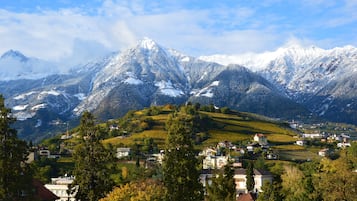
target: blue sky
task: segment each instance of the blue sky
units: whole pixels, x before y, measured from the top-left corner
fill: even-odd
[[[149,37],[166,47],[174,48],[184,53],[196,56],[216,54],[239,54],[249,52],[258,52],[271,51],[281,46],[292,43],[299,43],[303,45],[314,45],[325,48],[348,45],[357,46],[357,0],[222,0],[218,1],[204,0],[102,0],[5,0],[0,0],[0,54],[10,49],[19,50],[26,55],[51,60],[81,60],[103,55],[111,51],[123,50],[134,45],[144,37]]]

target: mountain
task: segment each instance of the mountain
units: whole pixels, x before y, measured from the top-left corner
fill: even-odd
[[[21,52],[14,50],[9,50],[3,54],[0,58],[0,81],[14,80],[21,79],[36,79],[45,77],[52,74],[57,74],[60,72],[55,64],[50,62],[45,61],[35,58],[31,58],[24,56]]]
[[[326,50],[312,46],[305,47],[295,44],[290,46],[280,48],[273,52],[267,52],[260,54],[251,54],[230,56],[224,55],[217,55],[200,57],[200,59],[213,62],[213,61],[224,64],[229,63],[233,63],[245,66],[265,78],[276,86],[283,93],[287,94],[290,99],[303,105],[311,111],[323,118],[338,122],[357,123],[356,110],[357,112],[356,98],[357,98],[355,81],[357,78],[357,48],[350,46],[340,47]]]
[[[228,107],[242,111],[253,112],[276,118],[296,119],[308,117],[311,112],[327,117],[338,117],[334,113],[344,114],[331,108],[339,107],[343,104],[349,104],[350,110],[345,110],[352,113],[357,110],[350,100],[354,95],[347,97],[340,103],[332,107],[335,102],[329,103],[328,111],[320,111],[315,109],[326,105],[330,92],[343,93],[341,86],[353,86],[352,77],[342,82],[329,82],[321,88],[319,83],[328,82],[320,75],[325,75],[322,70],[327,68],[331,72],[339,72],[339,66],[335,69],[334,65],[347,64],[352,55],[341,56],[340,50],[334,52],[342,59],[332,64],[333,59],[330,55],[324,56],[324,50],[316,48],[301,51],[305,52],[301,57],[295,56],[299,49],[288,48],[277,50],[276,57],[268,56],[269,61],[253,59],[244,64],[257,62],[254,67],[247,68],[242,65],[225,65],[186,55],[175,50],[163,47],[151,39],[145,38],[128,50],[118,53],[114,53],[104,58],[74,68],[67,73],[63,74],[38,70],[34,71],[22,71],[22,76],[11,79],[0,79],[0,93],[4,94],[7,106],[11,108],[18,120],[15,127],[19,130],[19,136],[26,139],[38,140],[64,130],[69,126],[76,125],[82,112],[87,110],[93,112],[100,120],[104,120],[120,117],[130,110],[140,109],[154,105],[173,104],[183,104],[189,101],[204,104],[213,104],[219,107]],[[2,59],[9,59],[24,63],[30,61],[27,57],[15,51],[4,54]],[[321,73],[316,77],[298,79],[297,73],[304,72],[308,70]],[[299,81],[303,83],[310,81],[310,87],[293,88]],[[321,70],[316,70],[311,64],[321,58],[319,65]],[[33,72],[37,72],[38,78],[30,79]],[[304,71],[299,65],[301,61],[305,61]],[[343,121],[355,121],[350,117],[346,117]],[[260,62],[268,65],[265,66],[256,65]],[[308,58],[315,54],[313,61]],[[313,96],[311,91],[316,92]],[[312,90],[312,86],[317,86]]]

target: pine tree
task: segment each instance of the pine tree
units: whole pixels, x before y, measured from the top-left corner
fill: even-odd
[[[254,178],[254,174],[253,163],[251,162],[249,162],[246,170],[246,187],[248,191],[248,192],[252,192],[254,188],[255,184]]]
[[[218,175],[217,177],[213,177],[212,180],[212,184],[209,186],[207,186],[207,194],[208,192],[207,200],[210,201],[222,200],[223,201],[232,201],[236,199],[236,188],[234,178],[234,170],[231,162],[224,167],[224,172],[219,174]]]
[[[31,195],[32,178],[30,173],[29,168],[25,162],[28,154],[27,149],[27,143],[17,138],[17,131],[9,126],[17,120],[11,116],[11,110],[5,107],[3,95],[0,95],[0,200],[23,200],[27,197]]]
[[[163,176],[164,184],[167,189],[166,200],[173,200],[188,201],[203,200],[203,187],[199,180],[198,159],[196,158],[192,140],[194,134],[193,116],[185,113],[184,107],[180,111],[169,118],[167,124],[168,135],[166,145],[164,162],[163,163]]]
[[[75,163],[75,167],[74,172],[75,178],[74,185],[78,185],[79,187],[76,197],[77,199],[91,201],[96,201],[105,196],[112,188],[113,182],[110,178],[110,171],[107,164],[113,161],[113,156],[110,151],[106,150],[100,141],[97,127],[96,127],[94,118],[92,114],[88,112],[84,112],[80,124],[80,135],[83,141],[75,150],[74,155]]]

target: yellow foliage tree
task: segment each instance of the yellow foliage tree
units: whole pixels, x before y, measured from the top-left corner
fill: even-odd
[[[162,183],[156,180],[151,179],[147,179],[143,181],[138,181],[129,183],[116,188],[104,198],[103,198],[99,201],[163,201],[165,197],[165,192],[166,192],[165,188],[162,184]]]

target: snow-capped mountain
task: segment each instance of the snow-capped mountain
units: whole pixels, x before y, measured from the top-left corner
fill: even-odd
[[[37,79],[45,77],[52,74],[58,74],[59,72],[58,67],[53,63],[45,61],[35,58],[31,58],[24,56],[21,52],[14,50],[9,50],[3,54],[0,58],[0,81],[14,80],[23,79]]]
[[[200,58],[207,61],[222,63],[233,63],[243,65],[264,77],[278,87],[282,93],[285,93],[293,100],[303,104],[313,112],[320,116],[328,118],[337,121],[354,118],[354,120],[346,122],[352,123],[356,123],[357,118],[353,117],[347,117],[352,115],[351,111],[355,111],[357,108],[354,100],[357,95],[354,83],[357,78],[357,48],[351,46],[339,47],[327,50],[311,46],[306,48],[296,44],[294,45],[280,48],[274,52],[267,52],[260,54],[251,54],[230,56],[222,55],[205,56]],[[343,100],[343,104],[337,103]],[[338,109],[340,114],[336,115]]]
[[[14,80],[0,79],[0,93],[4,94],[8,106],[19,120],[20,136],[29,139],[35,139],[39,136],[28,136],[32,133],[41,133],[70,121],[77,119],[83,111],[88,110],[94,113],[100,119],[116,118],[123,115],[130,110],[139,109],[153,105],[174,104],[182,104],[188,101],[204,104],[213,104],[219,107],[224,107],[263,114],[273,117],[296,118],[300,115],[307,116],[312,111],[319,115],[328,117],[334,113],[342,111],[332,110],[345,104],[344,112],[352,113],[357,111],[356,102],[351,102],[356,96],[351,94],[342,102],[337,104],[335,95],[342,94],[355,90],[352,71],[356,58],[355,48],[349,47],[331,50],[324,50],[314,47],[305,49],[300,47],[289,47],[281,48],[274,52],[265,53],[265,55],[253,55],[239,59],[244,62],[239,65],[225,65],[209,61],[212,57],[196,58],[171,49],[164,48],[151,39],[145,38],[135,46],[123,52],[112,54],[105,58],[75,68],[67,74],[53,74],[37,79],[18,79]],[[19,62],[27,62],[28,58],[19,53],[15,56],[14,52],[8,57]],[[357,122],[355,118],[340,118],[347,122]],[[7,59],[7,53],[0,59]],[[343,80],[341,75],[347,75]],[[250,68],[245,68],[243,64]]]

